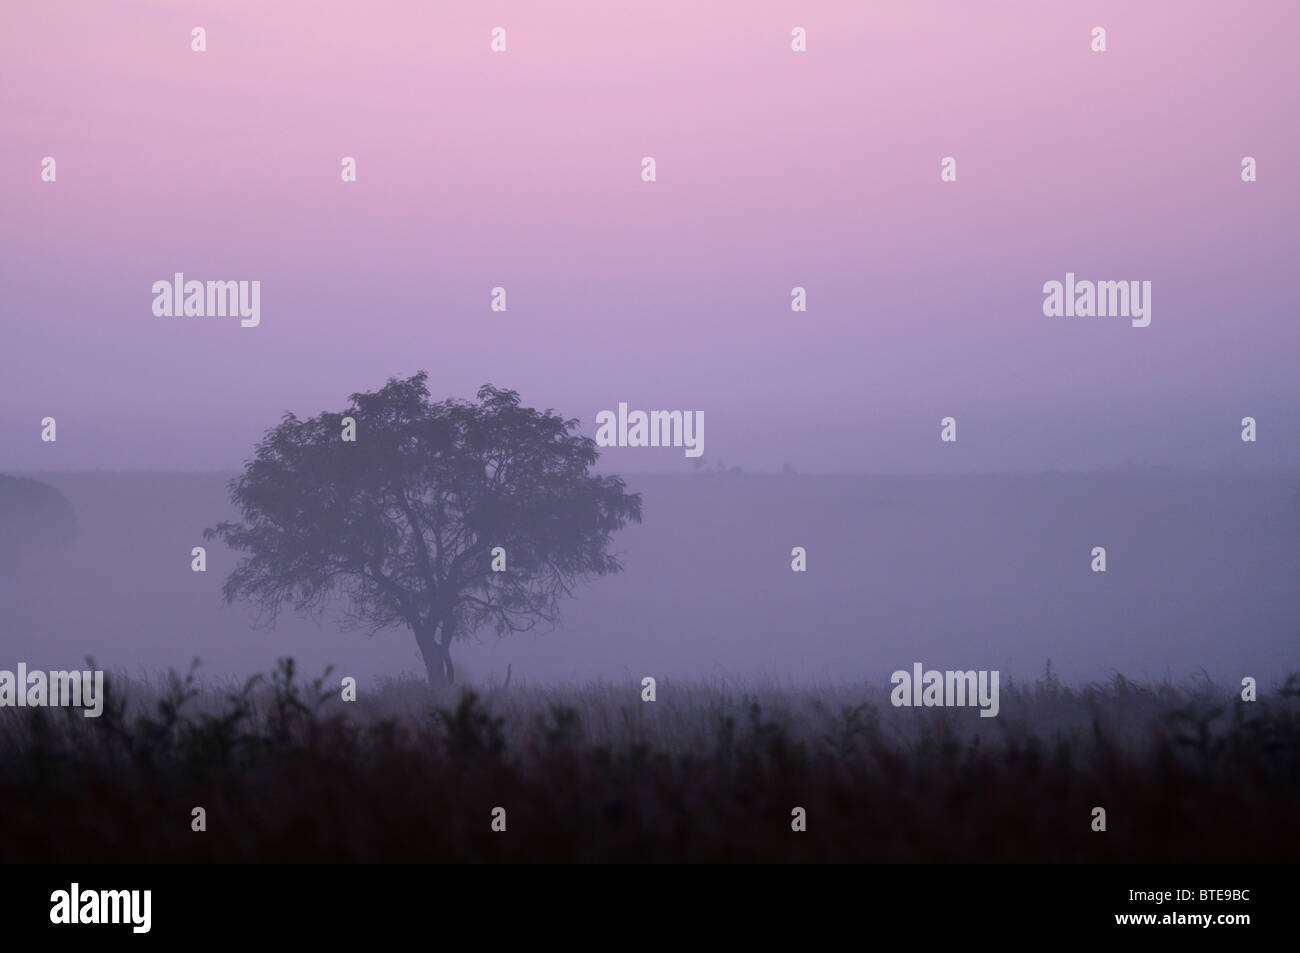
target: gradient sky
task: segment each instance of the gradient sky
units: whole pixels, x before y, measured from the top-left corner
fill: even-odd
[[[1300,343],[1294,289],[1300,158],[1294,47],[1300,7],[1291,3],[798,2],[345,2],[12,0],[0,12],[0,462],[7,469],[236,467],[281,413],[341,409],[348,394],[427,368],[435,396],[469,396],[487,380],[586,422],[616,404],[705,411],[707,462],[814,471],[1085,469],[1134,463],[1218,466],[1300,464]],[[1152,280],[1153,324],[1138,330],[1121,319],[1043,317],[1041,285],[1069,271],[1083,278]],[[153,316],[151,285],[178,270],[195,279],[260,279],[263,323]],[[621,470],[689,470],[681,450],[645,448],[608,455]],[[939,444],[939,417],[958,417],[959,443]],[[1259,444],[1239,441],[1239,420],[1259,418]],[[359,182],[339,182],[341,156],[357,157]],[[58,444],[39,441],[41,417],[58,418]],[[809,312],[790,312],[791,286],[808,288]],[[493,285],[508,288],[509,312],[488,310]],[[508,29],[508,53],[489,52],[491,27]],[[958,182],[939,182],[939,160],[957,157]],[[1243,155],[1257,157],[1260,181],[1240,182]],[[790,52],[791,27],[807,28],[809,52]],[[641,156],[656,157],[659,181],[640,182]],[[1109,52],[1090,52],[1090,30],[1107,27]],[[42,156],[57,158],[58,183],[40,182]],[[190,52],[191,27],[206,27],[208,52]]]

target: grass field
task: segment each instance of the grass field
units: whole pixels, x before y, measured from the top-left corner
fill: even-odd
[[[136,861],[528,861],[1243,862],[1300,860],[1300,678],[1261,689],[1259,702],[1239,702],[1239,688],[1209,683],[1136,684],[1117,676],[1109,683],[1064,687],[1049,669],[1035,684],[1003,684],[1000,716],[981,720],[974,709],[893,709],[886,684],[801,686],[661,681],[654,702],[642,702],[639,684],[477,686],[437,697],[418,680],[396,680],[361,688],[356,702],[343,702],[334,675],[304,681],[286,659],[274,674],[242,684],[203,683],[196,671],[142,682],[109,675],[108,707],[98,720],[69,709],[0,709],[0,861]],[[1106,809],[1107,831],[1092,831],[1093,807]],[[206,811],[206,831],[192,831],[192,808]],[[806,831],[791,830],[795,807],[806,810]],[[492,811],[506,811],[506,831],[492,830]]]

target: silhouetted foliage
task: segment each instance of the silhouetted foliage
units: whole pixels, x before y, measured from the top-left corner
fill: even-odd
[[[86,720],[77,709],[0,709],[0,862],[205,861],[768,861],[1293,862],[1300,858],[1300,678],[1250,704],[1207,683],[1191,690],[1121,681],[1075,689],[1053,681],[1006,688],[996,727],[971,710],[885,709],[890,727],[911,726],[906,737],[888,737],[880,713],[868,702],[830,707],[818,692],[731,696],[726,689],[680,685],[681,708],[642,704],[634,685],[560,693],[463,693],[454,708],[427,708],[431,695],[419,685],[409,717],[373,717],[324,688],[326,676],[304,683],[288,659],[275,672],[214,693],[174,673],[127,705],[124,683],[114,678],[103,717]],[[511,837],[491,832],[489,811],[505,805]],[[208,811],[208,834],[192,834],[189,811],[198,804]],[[1091,808],[1107,808],[1109,828],[1103,835],[1090,830]],[[791,832],[791,808],[807,810],[807,833]],[[818,714],[809,722],[790,711],[792,701]],[[1138,719],[1152,733],[1124,734]]]

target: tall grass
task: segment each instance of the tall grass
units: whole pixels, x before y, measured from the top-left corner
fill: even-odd
[[[72,709],[0,708],[0,860],[11,861],[1035,861],[1193,862],[1294,861],[1300,853],[1300,675],[1248,702],[1208,679],[1141,685],[1118,675],[1106,683],[1066,687],[1049,668],[1037,683],[1003,685],[1000,716],[983,720],[976,709],[893,709],[887,684],[845,683],[810,686],[660,681],[655,702],[642,702],[639,683],[479,686],[439,696],[411,678],[360,686],[357,702],[344,702],[332,673],[306,681],[287,658],[270,675],[237,682],[202,683],[195,669],[143,681],[110,675],[104,714],[93,720]],[[807,811],[807,832],[790,830],[794,807]],[[507,831],[491,830],[491,810],[506,808]],[[1092,808],[1106,808],[1107,831],[1092,831]],[[190,829],[194,807],[205,808],[207,831]]]

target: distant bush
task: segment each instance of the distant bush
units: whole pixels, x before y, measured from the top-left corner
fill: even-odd
[[[32,479],[0,475],[0,568],[11,569],[19,565],[27,558],[39,553],[58,550],[71,544],[77,533],[75,513],[72,506],[59,490],[47,484]]]

